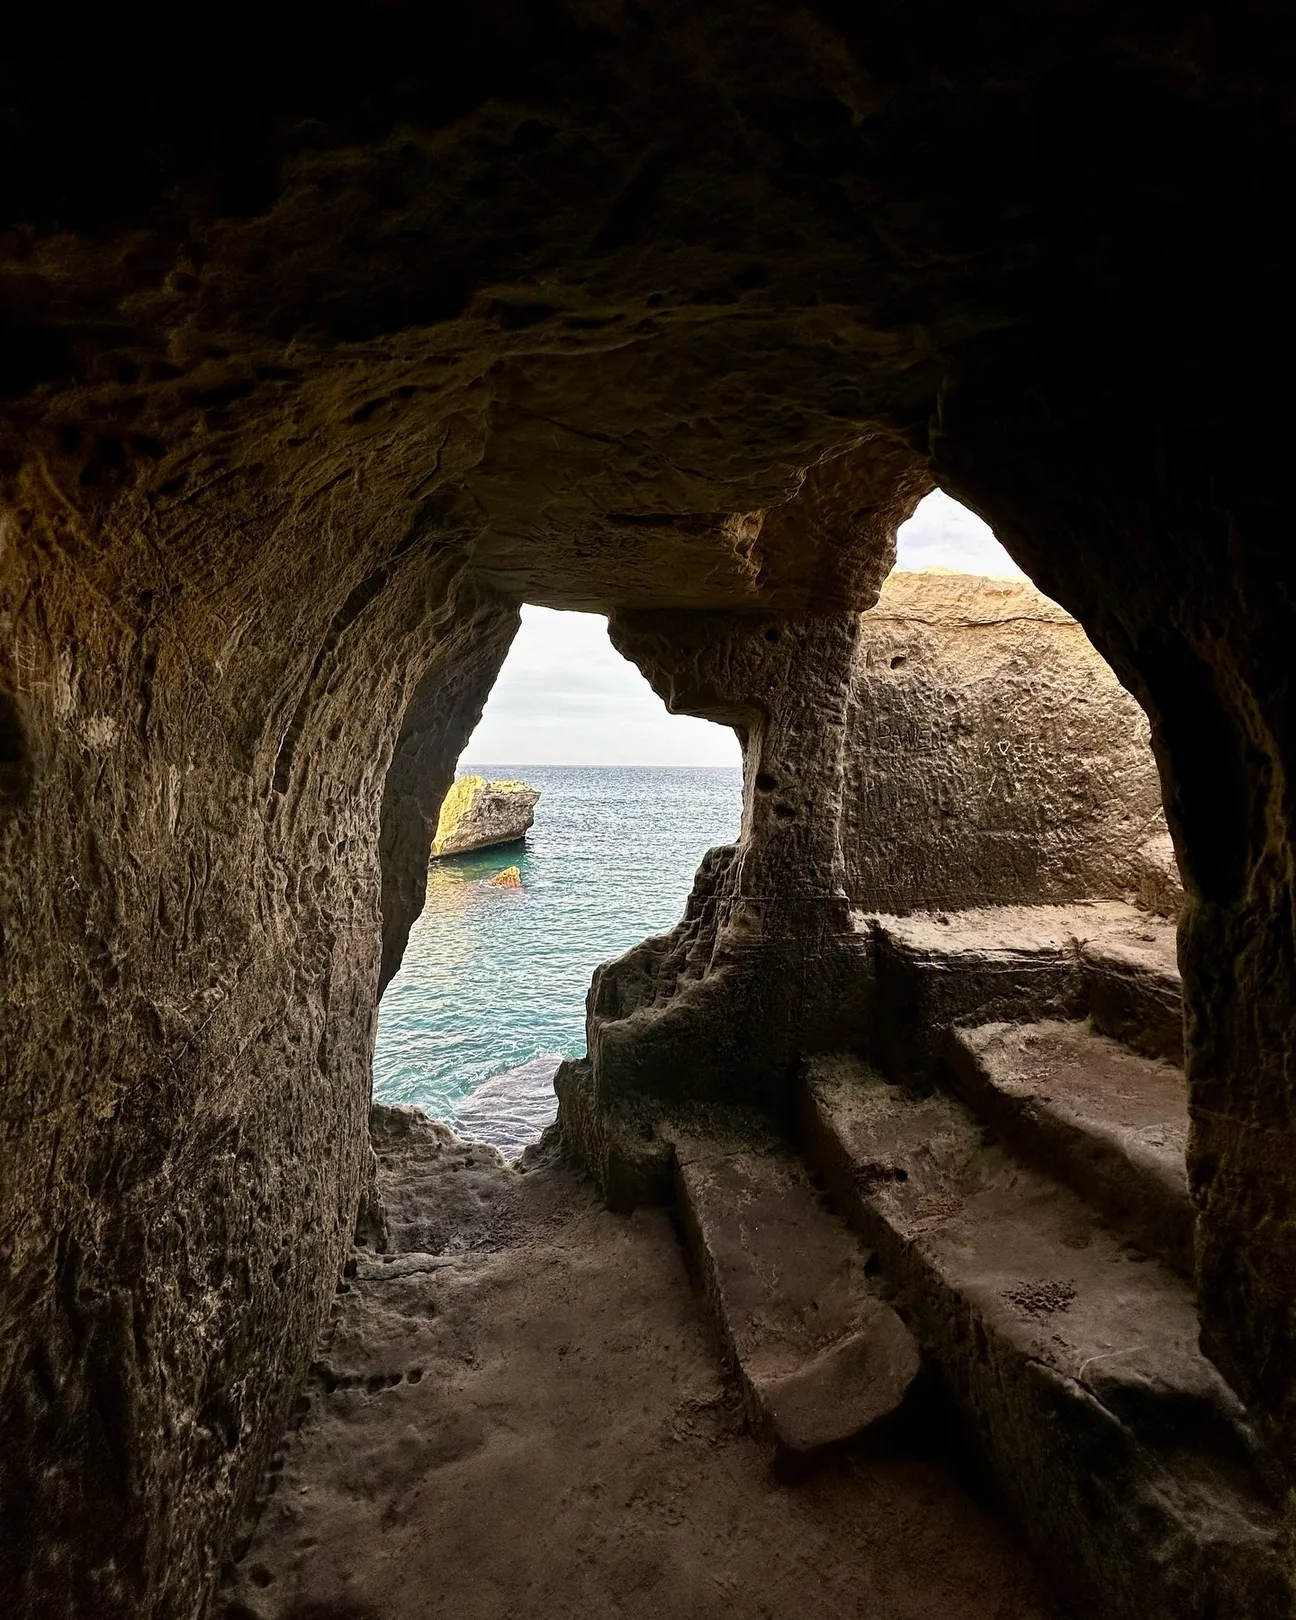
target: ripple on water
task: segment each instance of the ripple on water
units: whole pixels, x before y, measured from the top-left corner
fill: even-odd
[[[708,848],[737,838],[741,812],[741,771],[727,768],[477,766],[470,768],[491,777],[522,776],[543,792],[524,852],[515,845],[432,865],[424,911],[412,930],[401,968],[382,998],[374,1063],[375,1097],[385,1103],[414,1103],[468,1135],[494,1142],[511,1157],[539,1135],[556,1113],[551,1074],[562,1057],[583,1054],[585,997],[594,967],[679,921],[699,861]],[[521,867],[522,889],[495,889],[485,880],[513,863]]]
[[[552,1080],[563,1058],[546,1054],[494,1076],[452,1108],[449,1123],[463,1137],[496,1145],[510,1160],[519,1156],[556,1119],[557,1103]]]

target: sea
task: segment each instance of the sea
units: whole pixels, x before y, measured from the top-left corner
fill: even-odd
[[[556,1117],[551,1078],[559,1060],[585,1052],[585,1001],[593,970],[652,934],[668,931],[680,919],[698,865],[708,848],[737,840],[741,817],[742,777],[738,768],[462,764],[459,773],[528,781],[542,793],[526,841],[431,864],[425,908],[412,929],[402,964],[381,1002],[374,1062],[375,1100],[416,1105],[472,1139],[490,1141],[514,1158]],[[521,888],[494,888],[487,880],[512,864],[520,868]]]

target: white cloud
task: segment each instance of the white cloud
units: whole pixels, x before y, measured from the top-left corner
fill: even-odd
[[[1023,574],[984,521],[938,489],[920,501],[913,516],[897,530],[897,567],[906,570],[918,570],[935,566],[994,577],[1025,578]]]
[[[599,615],[557,611],[529,605],[523,607],[521,625],[479,724],[463,754],[464,762],[477,765],[603,764],[740,765],[742,755],[731,729],[691,717],[670,715],[636,667],[617,653],[607,637],[606,619]],[[926,497],[898,532],[898,568],[915,569],[938,566],[1000,577],[1024,577],[984,522],[939,490]]]
[[[731,729],[687,716],[671,716],[636,667],[615,651],[607,636],[607,619],[598,615],[557,611],[529,605],[523,607],[521,626],[463,758],[467,764],[579,764],[740,765],[741,751]]]

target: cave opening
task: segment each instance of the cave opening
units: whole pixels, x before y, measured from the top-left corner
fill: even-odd
[[[849,891],[860,911],[874,914],[874,1014],[860,1047],[883,1074],[934,1096],[945,1095],[1007,1147],[1009,1160],[1063,1186],[1121,1233],[1139,1260],[1153,1255],[1183,1282],[1193,1274],[1193,1218],[1188,1179],[1189,1118],[1177,928],[1187,900],[1166,815],[1149,717],[1079,622],[1033,584],[984,522],[937,490],[897,532],[897,567],[864,615],[846,724],[850,740],[840,829]],[[998,1233],[1007,1248],[1021,1237],[1010,1221]],[[980,1171],[991,1183],[999,1173],[987,1158]]]
[[[896,563],[877,604],[862,615],[868,643],[849,725],[857,735],[844,801],[843,830],[859,894],[876,909],[899,910],[1125,899],[1160,918],[1174,920],[1184,899],[1177,858],[1166,822],[1148,715],[1077,620],[1033,582],[982,518],[937,487],[896,530]]]
[[[345,1613],[787,1615],[868,1604],[883,1616],[1055,1612],[1024,1562],[1100,1620],[1247,1620],[1294,1612],[1290,1483],[1296,1478],[1295,721],[1291,673],[1296,575],[1288,509],[1295,269],[1280,207],[1295,159],[1289,16],[1283,7],[976,8],[902,7],[539,8],[438,6],[429,50],[398,7],[344,30],[280,31],[145,84],[130,28],[79,40],[51,8],[9,40],[0,217],[0,1017],[0,1607],[27,1620],[173,1620],[208,1613],[227,1556],[239,1620]],[[370,1129],[378,1006],[426,901],[429,830],[527,601],[598,613],[671,710],[731,725],[745,752],[742,835],[700,866],[681,921],[594,970],[583,1055],[563,1063],[553,1153],[521,1172],[394,1107]],[[1007,578],[889,570],[896,528],[934,484],[985,517],[1056,610]],[[949,1395],[1021,1546],[959,1485],[833,1448],[878,1435],[933,1388]],[[777,1492],[752,1437],[815,1483]],[[690,1293],[670,1209],[704,1288]],[[244,1510],[276,1485],[255,1535]]]
[[[1028,577],[1003,546],[987,522],[943,490],[937,487],[922,497],[911,514],[896,530],[896,570],[905,572],[937,569],[990,578],[1021,579]]]
[[[423,909],[411,929],[399,969],[382,994],[374,1058],[374,1098],[379,1105],[410,1104],[515,1158],[553,1122],[558,1107],[551,1080],[561,1060],[585,1056],[585,1002],[594,968],[677,923],[705,851],[738,839],[742,807],[741,751],[730,729],[689,715],[671,715],[634,666],[611,646],[603,616],[523,606],[519,628],[456,768],[457,779],[483,779],[451,852],[439,856],[434,838]],[[482,799],[498,789],[504,809],[483,821]],[[447,826],[447,794],[438,823]]]
[[[637,922],[617,960],[597,943],[588,1024],[574,1024],[560,1091],[563,1127],[615,1211],[674,1207],[688,1262],[716,1321],[744,1423],[793,1474],[875,1423],[930,1490],[981,1456],[949,1398],[917,1380],[916,1333],[971,1387],[996,1446],[1029,1411],[1023,1478],[1074,1480],[1032,1391],[1005,1401],[996,1388],[1033,1375],[1018,1324],[1050,1323],[1054,1358],[1084,1373],[1139,1280],[1151,1279],[1152,1323],[1133,1376],[1163,1375],[1156,1310],[1190,1305],[1191,1225],[1185,1170],[1187,1123],[1173,922],[1138,890],[1148,841],[1166,838],[1146,718],[1072,616],[1033,587],[978,518],[938,492],[898,532],[897,563],[870,609],[828,618],[618,616],[615,637],[685,712],[726,715],[744,740],[746,814],[737,847],[708,856],[677,922],[694,860],[681,857],[679,891],[648,940]],[[548,1211],[555,1161],[542,1155],[510,1180],[489,1154],[384,1104],[380,1029],[373,1139],[389,1224],[375,1250],[362,1245],[341,1315],[352,1356],[377,1329],[373,1303],[385,1282],[486,1252],[512,1254],[490,1299],[501,1350],[492,1371],[454,1388],[519,1422],[516,1366],[554,1403],[549,1356],[583,1389],[569,1356],[591,1331],[585,1311],[615,1310],[626,1325],[615,1342],[636,1361],[599,1374],[600,1397],[622,1410],[616,1379],[697,1376],[682,1345],[645,1365],[642,1343],[662,1335],[660,1304],[607,1289],[608,1230],[574,1226],[560,1243],[535,1237],[535,1207]],[[534,978],[537,940],[516,925],[516,890],[492,891],[489,877],[517,864],[525,895],[545,882],[546,859],[512,845],[470,856],[433,882],[406,951],[413,993],[433,1000],[465,953],[448,923],[465,895],[490,907]],[[571,793],[571,775],[483,744],[490,707],[460,766]],[[476,1034],[508,986],[483,974],[441,1005],[448,1027]],[[488,1083],[448,1118],[463,1137],[490,1140],[490,1110],[510,1112]],[[310,1490],[340,1413],[320,1406],[320,1443],[299,1448],[293,1463]],[[265,1570],[284,1576],[284,1533],[272,1518],[255,1543]],[[600,898],[624,905],[624,843],[622,822]],[[950,1247],[912,1264],[936,1210],[952,1231]],[[643,1438],[624,1428],[619,1467],[645,1468]],[[470,1493],[503,1488],[484,1461],[464,1471]],[[551,713],[555,697],[524,657],[518,674]],[[824,1209],[829,1203],[870,1239],[864,1256]],[[375,1416],[363,1441],[380,1469],[389,1441]],[[1065,1316],[1082,1293],[1101,1321],[1071,1329]],[[599,1476],[594,1461],[561,1475],[571,1490]],[[459,1327],[465,1298],[450,1288],[440,1309]],[[383,1005],[408,1015],[399,973]],[[900,1284],[900,1292],[873,1295],[868,1270]],[[520,1277],[524,1265],[551,1280],[551,1293]],[[955,1539],[967,1531],[956,1510],[942,1521]],[[490,1547],[478,1556],[517,1561],[517,1549]],[[1085,1393],[1067,1420],[1093,1421]],[[776,1100],[799,1090],[801,1119]],[[981,1299],[987,1267],[999,1314]],[[640,813],[622,783],[617,810]],[[646,851],[658,880],[663,852]],[[542,927],[562,928],[561,904]]]

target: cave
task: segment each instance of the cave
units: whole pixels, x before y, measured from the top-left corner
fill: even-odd
[[[702,856],[737,836],[741,811],[741,755],[729,728],[668,711],[637,669],[612,648],[603,617],[523,606],[521,625],[456,769],[456,786],[440,807],[423,907],[406,943],[399,970],[382,994],[373,1062],[375,1103],[413,1104],[472,1140],[493,1144],[513,1160],[556,1118],[553,1073],[564,1057],[584,1054],[586,993],[595,967],[678,922]]]
[[[0,925],[4,964],[0,1264],[0,1599],[15,1616],[191,1617],[213,1613],[223,1569],[258,1584],[246,1526],[364,1274],[401,1259],[397,1163],[455,1158],[463,1186],[490,1169],[407,1117],[369,1116],[377,1006],[420,910],[434,818],[526,603],[597,612],[671,709],[733,725],[745,749],[744,834],[702,867],[680,928],[595,973],[587,1057],[564,1068],[547,1176],[589,1177],[588,1231],[636,1237],[675,1209],[711,1299],[731,1298],[710,1223],[747,1204],[800,1208],[785,1272],[848,1264],[856,1318],[828,1372],[858,1418],[881,1387],[939,1390],[1056,1601],[1089,1615],[1229,1620],[1291,1613],[1290,1484],[1296,1464],[1296,1173],[1293,1169],[1293,567],[1288,511],[1293,255],[1281,217],[1296,131],[1291,15],[1284,6],[846,7],[361,5],[344,28],[236,11],[154,73],[160,18],[32,16],[7,39],[0,213]],[[985,822],[948,837],[968,787],[953,725],[910,722],[953,654],[935,629],[885,615],[897,528],[934,487],[983,516],[1050,607],[1038,637],[1076,625],[1146,721],[1157,781],[1132,764],[1081,842],[1014,865]],[[1180,1077],[1184,1162],[1117,1154],[1046,1107],[1018,1108],[1038,1023]],[[1065,1274],[954,1275],[959,1200],[1008,1197],[1007,1154],[1049,1156],[1052,1207],[1092,1211]],[[750,1376],[739,1330],[727,1342],[750,1430],[828,1441],[807,1383]],[[1067,908],[1126,905],[1104,881],[1134,890],[1148,827],[1178,916],[1079,929]],[[1047,909],[1027,948],[989,913]],[[352,1591],[308,1612],[355,1620],[382,1610]],[[1163,1333],[1164,1357],[1116,1341],[1127,1325]],[[411,1364],[394,1393],[433,1385]]]

